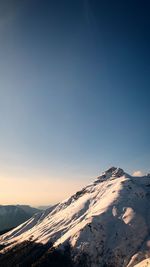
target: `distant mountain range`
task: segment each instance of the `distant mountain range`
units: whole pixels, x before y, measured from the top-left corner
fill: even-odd
[[[40,210],[29,206],[27,205],[0,205],[0,234],[1,234],[8,231],[8,229],[11,229],[15,227],[24,222],[33,216],[34,214],[39,212]]]
[[[54,267],[142,267],[149,266],[150,260],[150,175],[139,177],[130,176],[120,168],[112,167],[100,175],[96,180],[66,200],[40,213],[36,214],[26,222],[9,232],[0,237],[0,246],[1,250],[0,257],[0,267],[12,267],[16,266],[29,267],[45,267],[47,266]]]

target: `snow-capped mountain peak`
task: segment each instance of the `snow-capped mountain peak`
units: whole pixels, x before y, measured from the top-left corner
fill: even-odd
[[[105,177],[109,178],[113,176],[116,177],[120,177],[124,175],[125,173],[123,169],[115,167],[112,167],[107,170],[103,172],[101,176],[98,177],[100,178],[102,176],[107,176]]]
[[[43,212],[34,216],[29,220],[0,238],[0,244],[7,246],[9,249],[13,246],[26,240],[30,240],[44,244],[52,242],[55,248],[63,248],[68,241],[73,249],[74,260],[80,258],[84,254],[87,258],[87,267],[111,266],[124,267],[132,267],[134,262],[138,263],[137,256],[133,259],[134,255],[138,254],[142,248],[142,257],[150,256],[150,252],[146,244],[150,237],[150,181],[149,176],[138,177],[134,177],[124,172],[122,168],[111,167],[100,175],[93,183],[85,187],[69,198]]]

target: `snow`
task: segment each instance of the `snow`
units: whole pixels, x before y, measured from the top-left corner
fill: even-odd
[[[146,259],[141,262],[133,266],[136,267],[150,267],[150,259]]]
[[[83,252],[87,253],[91,259],[92,265],[96,267],[103,265],[105,260],[108,259],[108,263],[116,264],[119,267],[125,267],[137,252],[141,245],[142,247],[150,231],[150,176],[138,177],[134,177],[126,173],[120,168],[112,167],[105,172],[92,183],[66,200],[55,206],[39,214],[34,215],[31,219],[11,231],[0,237],[0,244],[8,245],[8,248],[26,240],[31,240],[45,244],[51,240],[55,247],[63,247],[65,243],[69,241],[71,245],[75,250],[78,257]]]

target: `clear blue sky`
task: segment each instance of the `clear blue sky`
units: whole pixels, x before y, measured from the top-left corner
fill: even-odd
[[[28,0],[22,1],[1,0],[0,5],[0,146],[1,176],[8,175],[27,176],[34,171],[46,173],[52,177],[53,173],[63,179],[67,175],[73,180],[77,177],[94,176],[111,165],[117,165],[130,172],[137,170],[148,172],[150,167],[150,32],[150,4],[148,0],[141,1],[81,0]]]

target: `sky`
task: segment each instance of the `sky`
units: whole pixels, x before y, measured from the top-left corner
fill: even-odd
[[[23,0],[0,0],[0,7],[0,204],[21,204],[42,205],[55,203],[67,197],[91,181],[103,171],[111,166],[118,166],[130,173],[145,173],[150,172],[150,54],[150,0],[128,0],[124,1],[116,0]]]

